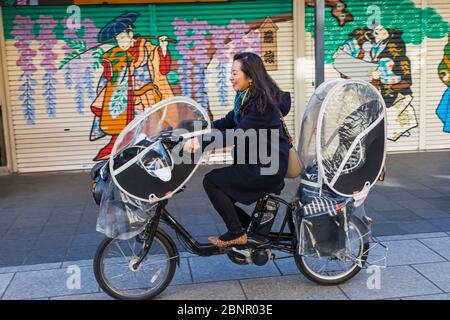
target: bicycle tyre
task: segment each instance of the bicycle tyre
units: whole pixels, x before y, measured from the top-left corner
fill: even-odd
[[[106,238],[101,242],[96,252],[93,263],[94,274],[97,281],[102,290],[110,296],[116,299],[123,300],[149,300],[154,298],[166,289],[172,280],[176,270],[177,259],[172,259],[178,255],[178,252],[173,243],[162,230],[158,229],[156,233],[153,241],[157,241],[161,246],[165,248],[166,252],[169,256],[168,262],[169,264],[167,273],[164,279],[159,286],[147,293],[139,296],[132,295],[128,295],[119,292],[114,288],[110,286],[103,272],[103,260],[105,251],[113,241],[117,241],[116,239]]]

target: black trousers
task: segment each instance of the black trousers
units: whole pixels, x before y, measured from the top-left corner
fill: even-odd
[[[231,198],[215,185],[213,181],[209,178],[205,177],[203,181],[204,188],[212,204],[215,209],[221,216],[225,223],[227,228],[230,233],[242,233],[243,229],[247,229],[251,219],[247,213],[242,209],[234,204],[237,202]]]

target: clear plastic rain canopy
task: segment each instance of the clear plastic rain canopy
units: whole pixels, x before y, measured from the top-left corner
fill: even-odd
[[[385,157],[385,143],[386,131],[385,104],[383,99],[374,86],[365,81],[337,79],[326,82],[318,87],[308,103],[303,119],[298,151],[305,170],[302,179],[302,183],[320,188],[325,185],[338,195],[351,197],[366,194],[377,180],[384,165]]]
[[[183,155],[183,149],[177,138],[188,138],[210,131],[210,120],[205,110],[194,100],[184,97],[174,97],[162,101],[135,118],[122,132],[116,140],[110,159],[110,171],[114,184],[126,195],[140,201],[152,203],[169,198],[184,186],[197,169],[201,156],[195,155]]]

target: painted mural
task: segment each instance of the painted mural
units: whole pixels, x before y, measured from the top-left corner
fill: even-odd
[[[444,49],[444,55],[442,60],[438,67],[438,74],[441,80],[447,87],[447,88],[436,110],[436,114],[443,123],[443,131],[450,134],[450,33],[448,36],[448,42]]]
[[[74,107],[81,117],[88,111],[92,116],[89,141],[106,140],[104,144],[92,160],[100,161],[108,158],[119,132],[139,113],[163,99],[176,95],[190,96],[201,104],[213,119],[210,101],[214,100],[215,107],[229,108],[233,94],[228,79],[233,56],[240,51],[250,51],[261,55],[268,70],[276,72],[283,58],[279,56],[279,29],[284,29],[293,19],[292,12],[285,13],[270,16],[260,16],[252,19],[242,20],[237,17],[210,22],[206,17],[187,19],[175,15],[170,22],[171,31],[160,34],[148,34],[157,29],[142,23],[139,11],[124,11],[101,25],[86,14],[75,29],[71,24],[69,15],[42,15],[36,16],[19,14],[15,16],[10,34],[19,53],[16,65],[22,70],[19,78],[24,119],[28,125],[36,125],[36,100],[45,97],[46,112],[49,119],[56,119],[58,115],[58,93],[62,86],[74,93]],[[43,90],[37,95],[37,85]]]
[[[412,84],[411,62],[406,53],[406,45],[402,38],[402,31],[395,29],[387,29],[381,25],[375,25],[368,27],[355,29],[349,36],[348,40],[336,51],[334,66],[343,78],[361,78],[369,81],[380,90],[386,104],[389,124],[392,128],[395,121],[395,130],[388,130],[388,139],[395,142],[402,137],[410,137],[412,129],[418,126],[416,111],[412,103],[414,99],[411,88]],[[356,64],[352,59],[362,60],[362,64],[358,60]],[[341,59],[345,62],[338,63]]]
[[[385,0],[364,1],[358,0],[345,0],[335,4],[332,10],[332,14],[326,16],[325,43],[326,50],[325,54],[327,63],[333,64],[333,68],[344,78],[355,78],[370,81],[379,89],[387,105],[388,121],[388,139],[395,142],[402,138],[410,137],[415,131],[413,129],[418,127],[417,111],[414,105],[414,96],[412,90],[412,72],[411,61],[407,54],[407,44],[420,45],[426,37],[435,39],[445,37],[449,31],[449,24],[432,8],[419,8],[410,0],[400,2]],[[313,32],[313,13],[312,9],[307,9],[307,30]],[[336,6],[347,11],[341,15],[341,19],[336,18]],[[358,15],[353,12],[364,13]]]
[[[340,26],[344,25],[348,22],[353,21],[353,17],[351,13],[349,13],[346,9],[346,5],[344,1],[336,0],[326,0],[324,5],[332,7],[332,12],[331,10],[332,15],[337,21]],[[310,7],[315,7],[316,0],[305,0],[305,4]]]
[[[253,51],[261,56],[268,70],[276,74],[283,72],[286,46],[292,46],[293,37],[288,37],[293,24],[292,1],[260,1],[266,4],[233,2],[221,4],[203,4],[206,10],[188,18],[183,13],[201,4],[122,6],[110,6],[115,9],[99,15],[94,6],[81,7],[81,17],[77,28],[70,25],[71,16],[64,7],[53,7],[47,14],[27,8],[4,8],[4,24],[7,40],[17,51],[12,81],[19,83],[17,102],[22,111],[25,125],[32,126],[59,120],[66,111],[60,107],[68,108],[81,118],[87,129],[83,134],[87,143],[96,146],[95,153],[89,156],[95,161],[107,159],[118,134],[136,115],[160,100],[173,95],[187,95],[198,101],[208,112],[212,119],[221,107],[224,113],[230,108],[234,95],[228,81],[233,54],[242,51]],[[387,0],[326,0],[325,59],[342,77],[366,79],[378,87],[388,106],[389,122],[389,140],[404,141],[417,134],[417,104],[412,87],[415,70],[411,67],[411,45],[420,45],[425,38],[442,39],[449,35],[449,23],[432,8],[418,8],[412,0],[397,1]],[[444,124],[444,132],[450,132],[450,91],[446,90],[435,113]],[[439,76],[449,88],[450,48],[447,44],[443,60],[439,67]],[[314,33],[314,1],[306,0],[306,32]],[[243,14],[213,16],[218,7]],[[254,13],[247,6],[258,5]],[[64,97],[68,92],[73,102]],[[148,13],[154,9],[156,17]]]
[[[154,45],[144,37],[134,35],[134,25],[140,14],[136,12],[127,12],[115,18],[101,28],[97,36],[97,42],[101,45],[96,45],[94,49],[99,50],[102,44],[114,42],[113,47],[102,54],[100,59],[103,71],[98,83],[95,97],[90,106],[94,118],[91,130],[90,140],[94,141],[107,136],[111,137],[109,143],[99,151],[94,161],[104,160],[108,158],[119,134],[134,118],[136,114],[143,111],[158,102],[173,95],[172,91],[167,79],[167,75],[170,70],[171,59],[168,49],[169,38],[165,36],[158,37],[159,46]],[[89,48],[80,53],[76,51],[69,54],[70,60],[66,61],[64,65],[68,65],[82,54],[87,53]],[[92,90],[92,83],[86,86]],[[89,75],[86,79],[92,79]]]

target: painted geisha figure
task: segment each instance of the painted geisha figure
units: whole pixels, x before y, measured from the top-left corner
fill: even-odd
[[[340,49],[357,59],[377,63],[377,68],[371,74],[372,84],[379,88],[387,106],[388,125],[388,139],[392,141],[396,141],[402,137],[407,137],[411,135],[410,130],[418,126],[416,112],[412,104],[413,99],[411,87],[412,83],[411,66],[410,60],[406,55],[406,45],[402,37],[402,31],[394,29],[387,30],[382,25],[378,25],[371,28],[366,28],[356,29],[353,33],[349,35],[349,39]]]
[[[117,137],[126,126],[134,119],[135,115],[165,98],[174,96],[167,79],[167,74],[170,70],[171,58],[168,49],[168,42],[165,36],[159,37],[159,46],[154,45],[145,38],[133,35],[134,24],[140,13],[130,12],[117,17],[102,28],[98,35],[98,42],[103,43],[115,39],[117,44],[103,54],[102,64],[103,68],[103,73],[99,81],[96,98],[91,105],[91,110],[95,116],[91,131],[91,142],[106,136],[111,136],[110,142],[98,152],[93,161],[98,161],[108,159]]]
[[[442,82],[448,87],[443,96],[436,110],[437,115],[444,125],[443,130],[445,132],[450,133],[450,33],[448,37],[448,42],[444,50],[444,56],[438,68],[439,76]]]

